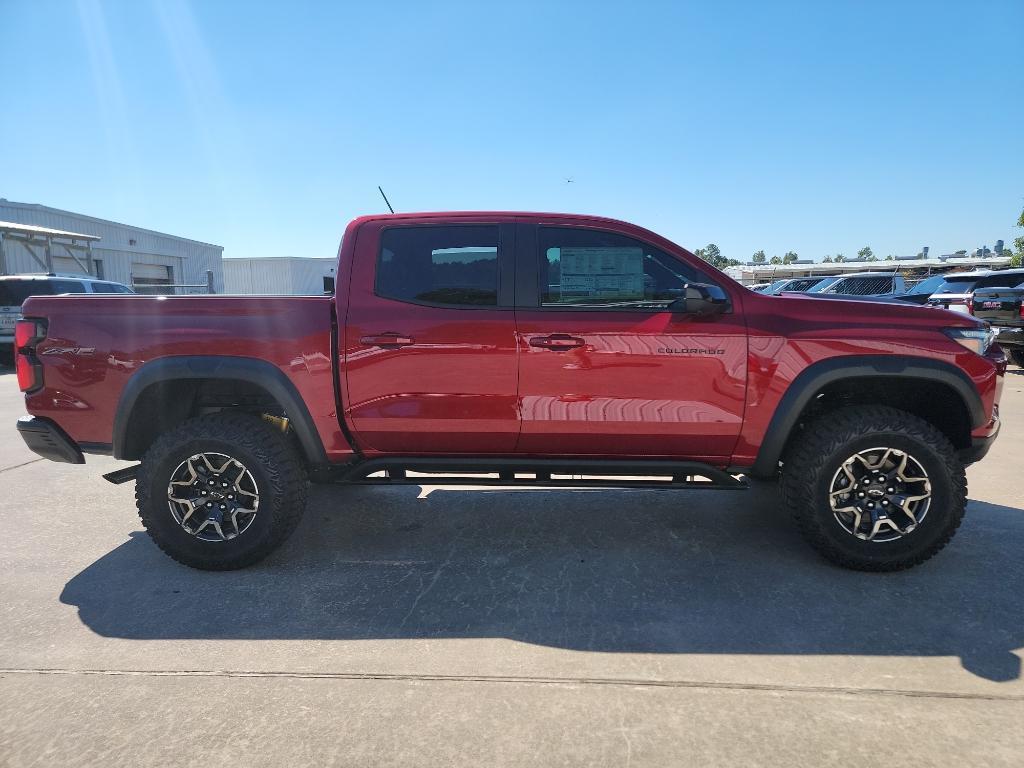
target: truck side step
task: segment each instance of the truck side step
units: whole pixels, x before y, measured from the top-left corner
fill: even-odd
[[[141,465],[137,464],[132,466],[107,473],[101,476],[109,482],[115,484],[121,484],[135,480],[139,469]]]
[[[389,457],[366,460],[346,467],[336,478],[336,482],[347,484],[418,485],[426,484],[496,486],[642,488],[725,490],[746,490],[747,482],[712,466],[696,462],[653,460],[633,460],[462,458]]]

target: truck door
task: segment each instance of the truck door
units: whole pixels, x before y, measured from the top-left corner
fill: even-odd
[[[517,452],[612,456],[654,456],[728,461],[742,425],[747,369],[747,332],[734,295],[732,313],[704,319],[672,313],[667,308],[689,282],[714,282],[681,255],[614,231],[597,228],[523,225],[520,229],[517,324],[520,349],[520,390],[522,429]]]
[[[397,219],[367,222],[357,229],[346,316],[342,333],[342,400],[347,419],[363,449],[390,453],[499,454],[513,452],[520,428],[516,403],[517,363],[512,281],[514,225],[470,220],[460,223]]]

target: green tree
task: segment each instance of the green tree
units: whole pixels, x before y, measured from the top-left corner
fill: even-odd
[[[833,263],[833,257],[830,255],[826,255],[823,260],[823,263]]]
[[[890,254],[886,256],[885,261],[895,261],[895,256],[892,254]]]
[[[752,263],[757,264],[764,264],[766,261],[766,256],[764,250],[759,250],[753,254]]]
[[[1011,266],[1021,266],[1022,260],[1022,256],[1024,256],[1024,235],[1015,238],[1014,249],[1015,253],[1011,257]],[[1017,221],[1018,228],[1024,228],[1024,209]]]
[[[798,258],[798,254],[792,251],[788,251],[783,257],[783,264],[790,264],[796,262]]]
[[[770,260],[770,264],[775,265],[779,265],[783,264],[782,258],[776,255],[777,256],[772,256]]]
[[[716,268],[723,269],[728,265],[728,259],[722,256],[720,249],[716,244],[711,243],[704,248],[697,250],[695,254]]]
[[[845,257],[842,253],[838,253],[833,260],[837,263],[841,263],[845,261]]]
[[[873,258],[874,255],[872,249],[867,245],[858,251],[858,257],[862,260],[869,261],[873,261],[877,259]]]

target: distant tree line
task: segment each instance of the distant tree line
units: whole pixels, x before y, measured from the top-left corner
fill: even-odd
[[[717,245],[712,243],[695,251],[696,255],[719,269],[741,265],[740,261],[724,257]],[[752,256],[751,262],[756,265],[787,265],[798,261],[798,254],[791,250],[781,256],[775,255],[768,258],[764,250],[758,250]],[[1024,235],[1015,238],[1013,247],[1004,246],[1004,255],[1010,255],[1010,267],[1021,267],[1024,256]],[[873,262],[879,261],[870,246],[865,246],[857,252],[858,261]],[[823,257],[823,263],[841,263],[848,260],[841,252]],[[1017,221],[1017,227],[1024,230],[1024,209]],[[884,261],[896,261],[896,255],[890,254],[885,257]],[[966,255],[966,251],[957,251],[957,255]],[[919,253],[918,257],[923,257],[923,253]]]

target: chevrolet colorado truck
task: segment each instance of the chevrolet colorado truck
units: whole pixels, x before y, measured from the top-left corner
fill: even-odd
[[[877,572],[921,564],[947,544],[962,521],[967,493],[964,466],[983,457],[999,431],[998,403],[1007,362],[988,325],[968,315],[901,304],[754,293],[667,239],[634,225],[598,217],[527,213],[425,213],[360,217],[347,226],[339,251],[335,295],[318,297],[75,296],[30,298],[16,327],[17,377],[30,415],[16,425],[30,449],[49,459],[81,464],[89,452],[139,462],[105,476],[113,482],[135,481],[138,512],[152,540],[172,558],[199,569],[235,569],[255,563],[283,543],[301,519],[310,480],[336,483],[746,490],[749,478],[780,480],[782,501],[802,535],[824,557],[842,566]]]

